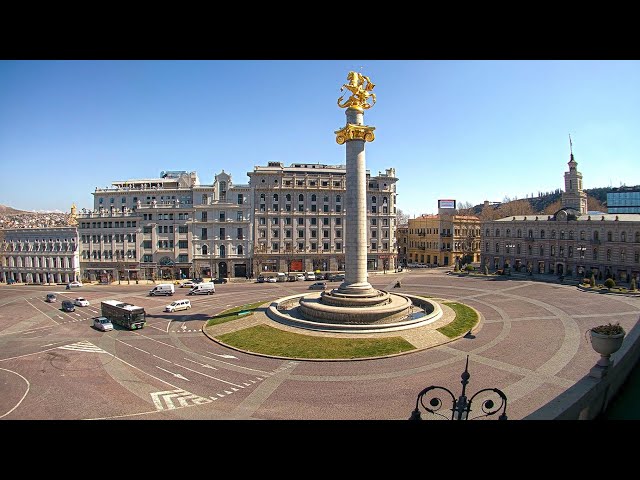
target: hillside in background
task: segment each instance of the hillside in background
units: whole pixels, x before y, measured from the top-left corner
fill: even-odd
[[[8,206],[2,205],[0,205],[0,215],[22,214],[32,213],[31,212],[19,210],[13,208]]]
[[[552,215],[562,207],[561,202],[562,190],[558,189],[554,192],[540,193],[536,196],[523,199],[511,199],[507,197],[501,202],[493,202],[486,204],[472,205],[462,202],[458,205],[458,211],[462,214],[469,214],[478,216],[482,220],[490,220],[518,215],[534,215],[539,214]],[[586,189],[588,205],[588,211],[596,211],[607,212],[606,202],[608,193],[623,191],[640,191],[640,185],[632,187],[602,187],[590,189]]]

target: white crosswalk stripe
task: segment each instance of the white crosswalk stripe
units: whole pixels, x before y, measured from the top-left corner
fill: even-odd
[[[58,347],[59,349],[63,349],[76,351],[80,351],[94,353],[109,353],[104,350],[87,341],[78,342]]]

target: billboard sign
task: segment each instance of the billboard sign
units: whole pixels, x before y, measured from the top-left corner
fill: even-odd
[[[443,209],[455,209],[456,207],[456,202],[455,200],[445,199],[441,199],[443,200],[438,200],[438,208]]]

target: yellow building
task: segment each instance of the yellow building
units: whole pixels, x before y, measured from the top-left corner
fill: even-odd
[[[432,215],[423,215],[408,221],[408,234],[407,257],[408,266],[424,265],[437,266],[444,266],[474,262],[480,262],[480,222],[479,217],[444,213]]]

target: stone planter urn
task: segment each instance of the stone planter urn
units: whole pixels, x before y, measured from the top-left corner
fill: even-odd
[[[590,375],[597,378],[601,378],[606,375],[607,370],[611,365],[610,356],[621,348],[626,333],[622,327],[618,324],[609,324],[591,328],[589,331],[592,348],[602,356],[591,370]]]

